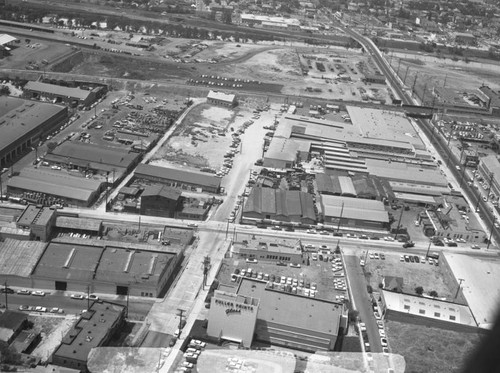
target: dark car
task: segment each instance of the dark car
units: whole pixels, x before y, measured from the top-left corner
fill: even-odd
[[[2,293],[13,294],[14,292],[14,290],[10,288],[6,287],[2,287],[4,288],[0,288],[0,293]]]
[[[380,258],[380,259],[385,260],[385,255],[382,253],[379,254]]]
[[[335,232],[334,231],[333,236],[342,237],[343,235],[344,234],[339,232]]]
[[[294,228],[292,227],[285,227],[285,231],[294,232]]]
[[[410,248],[415,246],[415,243],[411,241],[407,242],[406,242],[401,246],[404,248]]]
[[[437,246],[444,246],[444,243],[442,241],[438,240],[434,242],[434,245]]]
[[[458,246],[456,242],[451,241],[446,244],[450,247],[456,247]]]
[[[380,238],[375,236],[374,237],[370,237],[371,240],[380,240]]]
[[[420,263],[420,258],[419,257],[415,255],[416,256],[413,256],[414,259],[416,263]]]
[[[413,256],[409,256],[409,259],[412,264],[413,262],[414,264],[415,260]]]
[[[410,260],[408,255],[405,255],[404,258],[405,262],[409,262]]]

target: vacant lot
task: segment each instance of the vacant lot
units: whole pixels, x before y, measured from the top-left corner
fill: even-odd
[[[421,263],[401,262],[399,254],[385,254],[385,260],[367,258],[365,269],[367,280],[375,290],[382,281],[383,276],[396,276],[404,278],[403,292],[412,294],[417,286],[422,286],[426,294],[433,290],[437,292],[439,297],[453,298],[453,289],[449,289],[443,280],[443,275],[439,266],[431,265],[427,263]],[[371,250],[370,253],[376,252],[376,250]]]
[[[406,361],[406,373],[413,373],[421,372],[430,373],[438,373],[459,372],[463,369],[463,365],[468,356],[481,340],[481,336],[477,334],[462,333],[430,327],[420,326],[392,321],[386,321],[385,324],[390,346],[393,353],[403,355]]]

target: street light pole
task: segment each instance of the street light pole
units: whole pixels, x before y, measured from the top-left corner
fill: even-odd
[[[492,226],[490,228],[490,234],[488,239],[488,243],[486,249],[488,250],[491,243],[492,235],[493,235],[493,231],[495,227],[496,219],[496,217],[494,217],[492,221]]]
[[[394,239],[396,239],[399,231],[399,229],[401,222],[404,210],[404,206],[402,206],[402,208],[398,223],[397,227],[396,228],[396,232],[394,236]]]

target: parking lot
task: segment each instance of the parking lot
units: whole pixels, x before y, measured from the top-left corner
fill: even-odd
[[[414,293],[416,287],[422,286],[426,295],[432,291],[436,291],[439,297],[453,298],[453,289],[449,289],[443,279],[443,274],[439,265],[439,260],[427,260],[422,255],[410,254],[385,253],[375,250],[361,252],[360,256],[365,262],[364,271],[368,282],[374,289],[378,288],[384,276],[389,276],[400,277],[404,279],[403,292]],[[380,254],[384,254],[385,259],[381,259]]]
[[[249,263],[245,259],[226,258],[219,274],[219,282],[229,284],[236,284],[240,277],[248,277],[270,282],[272,287],[279,290],[296,294],[334,301],[348,300],[347,287],[343,265],[340,255],[330,254],[330,250],[304,253],[303,263],[291,265],[287,263],[258,261],[257,263]]]

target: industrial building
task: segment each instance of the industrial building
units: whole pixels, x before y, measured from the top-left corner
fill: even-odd
[[[93,245],[83,245],[71,243],[51,242],[41,256],[31,276],[34,288],[50,289],[68,291],[86,292],[89,285],[91,292],[124,295],[159,297],[179,262],[181,254],[175,253],[148,251],[138,245],[127,248],[111,242],[106,242],[105,246]]]
[[[222,92],[210,90],[207,96],[207,102],[214,105],[228,107],[232,107],[236,105],[237,101],[236,102],[236,97],[234,94],[230,94]]]
[[[347,325],[347,311],[344,304],[280,291],[263,281],[246,278],[241,278],[240,282],[234,287],[220,285],[212,297],[208,320],[207,334],[212,338],[240,343],[244,347],[251,347],[253,340],[296,349],[311,351],[329,351],[333,349],[337,340],[337,336],[344,331]]]
[[[165,185],[186,190],[213,193],[219,193],[220,188],[221,178],[214,175],[196,171],[186,170],[169,167],[163,167],[146,164],[139,164],[135,171],[134,175],[136,179],[140,179],[158,182]]]
[[[294,114],[285,114],[280,120],[274,136],[264,157],[263,163],[265,167],[278,168],[290,168],[303,161],[307,161],[313,158],[320,158],[326,170],[338,170],[356,173],[371,173],[366,161],[374,159],[405,163],[414,163],[420,165],[424,160],[428,163],[424,145],[408,118],[403,113],[372,109],[346,106],[351,123],[317,119]]]
[[[471,311],[467,305],[460,304],[435,298],[402,293],[386,290],[381,290],[381,306],[382,315],[389,321],[395,321],[442,328],[449,330],[474,332],[478,332],[477,324]]]
[[[79,370],[83,372],[87,372],[87,361],[90,351],[95,348],[105,345],[121,327],[125,319],[125,306],[108,302],[94,302],[88,310],[82,314],[78,320],[62,339],[61,343],[54,352],[52,356],[52,363],[56,365]]]
[[[97,98],[103,94],[104,87],[94,87],[90,89],[82,89],[78,87],[70,87],[53,84],[45,83],[38,81],[30,81],[23,87],[23,93],[24,97],[31,99],[52,101],[54,103],[63,103],[72,107],[83,106],[90,106]]]
[[[181,191],[177,189],[163,185],[155,185],[151,186],[148,186],[141,195],[140,200],[140,214],[142,215],[166,217],[173,218],[180,206]]]
[[[231,254],[234,258],[243,259],[256,259],[260,261],[282,262],[299,264],[303,262],[303,252],[300,240],[296,239],[276,239],[264,237],[255,238],[255,236],[245,236],[239,233],[232,242],[231,250]]]
[[[381,200],[386,196],[383,186],[378,178],[363,174],[359,174],[351,176],[348,173],[332,171],[327,174],[323,173],[319,173],[315,175],[317,190],[320,194],[344,196]]]
[[[112,148],[108,148],[92,144],[76,142],[64,142],[53,150],[53,151],[45,156],[44,161],[52,164],[57,165],[69,170],[77,170],[86,175],[90,174],[94,177],[99,176],[105,177],[107,183],[113,185],[118,182],[140,162],[140,154],[123,149]]]
[[[304,192],[293,190],[283,190],[261,187],[254,187],[247,198],[243,208],[242,218],[244,222],[251,223],[266,220],[285,223],[308,224],[316,224],[317,219],[313,197],[312,195]]]
[[[478,168],[479,174],[486,182],[489,186],[490,190],[488,191],[494,195],[494,199],[498,199],[500,196],[500,163],[496,155],[488,155],[490,156],[482,157],[480,160]]]
[[[383,203],[379,201],[328,195],[321,195],[320,204],[320,214],[323,218],[324,224],[335,228],[340,225],[344,227],[348,226],[350,227],[372,229],[388,229],[389,218],[388,214]]]
[[[32,168],[26,167],[18,174],[9,179],[7,183],[7,191],[10,196],[14,196],[20,199],[48,206],[55,204],[63,204],[69,206],[88,207],[95,202],[105,185],[104,181],[72,175],[65,171],[57,170],[53,170],[49,168]]]
[[[10,310],[5,310],[0,316],[0,341],[10,345],[22,331],[23,329],[27,328],[28,324],[28,319],[26,313]]]
[[[22,155],[31,150],[31,147],[37,147],[40,139],[50,133],[67,119],[68,111],[66,107],[44,103],[40,103],[12,97],[4,96],[0,96],[0,131],[2,135],[0,138],[0,166],[5,167],[11,164]]]
[[[47,242],[50,238],[53,226],[55,225],[56,211],[47,207],[38,207],[34,205],[28,205],[17,220],[16,224],[17,228],[26,230],[30,232],[30,238],[31,240]]]

